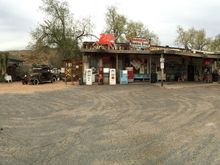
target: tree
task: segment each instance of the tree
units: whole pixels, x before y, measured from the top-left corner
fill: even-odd
[[[220,34],[218,34],[218,36],[217,34],[213,40],[212,40],[210,45],[209,50],[215,52],[220,52]]]
[[[112,6],[108,8],[106,14],[106,28],[105,32],[108,33],[114,33],[116,38],[116,39],[120,39],[123,33],[127,38],[136,37],[141,37],[149,39],[151,39],[154,44],[159,44],[159,40],[157,36],[157,35],[152,32],[147,28],[146,28],[144,24],[140,22],[128,21],[128,19],[123,15],[118,13],[117,8],[114,6]]]
[[[129,21],[127,24],[126,34],[127,38],[131,38],[136,37],[146,38],[151,40],[151,43],[155,44],[159,44],[159,40],[156,34],[155,34],[149,30],[149,29],[145,27],[143,23],[139,22]]]
[[[126,27],[127,19],[126,17],[118,13],[116,7],[112,6],[107,9],[106,18],[106,27],[107,25],[105,32],[108,33],[114,33],[116,38],[116,39],[122,35],[125,31]]]
[[[78,44],[82,37],[86,36],[91,33],[91,29],[92,23],[91,25],[90,19],[82,19],[81,21],[77,21],[73,19],[72,14],[70,13],[68,4],[66,1],[62,2],[60,2],[57,0],[42,0],[43,4],[40,8],[42,12],[44,12],[46,16],[42,24],[41,22],[38,27],[32,32],[32,36],[33,42],[30,47],[35,50],[44,50],[48,48],[56,48],[61,56],[65,59],[75,57],[79,54],[78,53],[79,49]]]
[[[8,57],[9,53],[6,53],[2,52],[4,53],[0,53],[0,78],[2,74],[3,76],[6,72],[7,65],[8,61]]]
[[[191,28],[187,30],[185,30],[180,26],[178,26],[177,29],[177,33],[178,35],[175,42],[178,46],[182,46],[186,49],[206,50],[207,50],[210,43],[211,39],[206,37],[206,33],[204,29],[196,30],[195,28]]]

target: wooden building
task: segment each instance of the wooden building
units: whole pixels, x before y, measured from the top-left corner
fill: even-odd
[[[83,59],[83,70],[85,76],[85,70],[89,68],[93,68],[93,73],[95,76],[95,82],[99,81],[98,80],[98,76],[99,68],[115,68],[117,72],[117,78],[119,75],[119,71],[124,70],[129,67],[133,67],[133,77],[134,81],[139,80],[152,80],[152,74],[156,75],[156,81],[161,81],[160,57],[163,56],[165,60],[165,63],[163,80],[168,81],[207,81],[208,77],[214,73],[219,72],[219,64],[220,54],[216,54],[211,52],[198,51],[188,50],[180,48],[171,47],[155,46],[151,45],[142,49],[132,49],[127,46],[122,46],[117,43],[114,49],[109,49],[105,47],[101,47],[91,46],[94,44],[88,42],[82,47],[81,51]]]

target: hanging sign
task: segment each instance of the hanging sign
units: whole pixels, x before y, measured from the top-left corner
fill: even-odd
[[[164,69],[164,63],[160,63],[160,68],[163,69]]]

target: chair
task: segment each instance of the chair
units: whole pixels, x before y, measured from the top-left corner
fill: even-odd
[[[8,83],[11,82],[12,82],[12,76],[11,75],[5,74],[4,79],[5,77],[5,79]]]

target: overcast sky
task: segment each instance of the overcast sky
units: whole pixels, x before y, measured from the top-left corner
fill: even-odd
[[[118,12],[135,21],[141,21],[152,31],[158,35],[162,45],[174,45],[174,41],[176,37],[176,27],[180,25],[185,28],[194,27],[198,29],[204,28],[206,30],[207,36],[212,37],[220,33],[220,21],[219,17],[220,7],[220,0],[214,0],[162,0],[95,0],[68,0],[71,12],[73,13],[75,19],[80,19],[84,17],[90,17],[95,25],[94,34],[99,35],[104,28],[105,22],[105,13],[107,7],[113,5],[118,8]],[[5,50],[10,50],[25,49],[30,39],[30,32],[43,20],[43,16],[40,12],[39,7],[41,4],[41,0],[0,0],[0,51]]]

